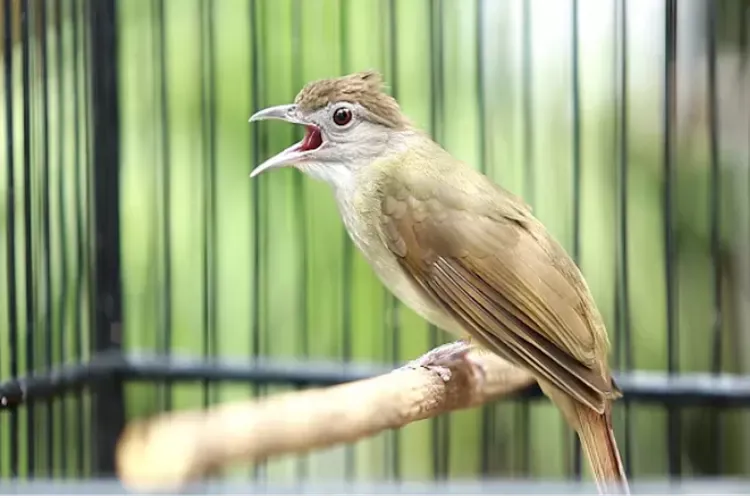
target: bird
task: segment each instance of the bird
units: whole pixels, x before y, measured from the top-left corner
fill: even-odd
[[[611,376],[608,364],[609,342],[604,322],[579,267],[533,213],[529,205],[479,171],[453,156],[404,115],[397,100],[387,93],[382,76],[377,70],[369,70],[307,82],[290,104],[274,105],[252,114],[250,122],[275,119],[305,127],[303,139],[253,168],[250,178],[280,167],[291,167],[331,187],[343,223],[353,243],[388,290],[426,321],[466,342],[488,350],[529,373],[577,433],[600,493],[629,494],[628,483],[612,427],[612,403],[623,395]],[[423,365],[439,366],[450,361],[439,356],[422,360]]]

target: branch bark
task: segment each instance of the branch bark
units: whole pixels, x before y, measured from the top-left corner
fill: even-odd
[[[239,461],[257,461],[284,454],[303,452],[342,443],[353,442],[389,429],[399,428],[416,421],[430,418],[458,409],[474,407],[515,392],[535,382],[528,373],[487,352],[474,351],[450,365],[450,380],[431,369],[400,369],[377,377],[330,387],[286,393],[256,400],[222,404],[207,410],[173,412],[129,424],[118,442],[117,459],[118,476],[126,486],[136,489],[175,489],[203,476],[212,470]],[[480,366],[485,376],[477,377],[476,366]]]

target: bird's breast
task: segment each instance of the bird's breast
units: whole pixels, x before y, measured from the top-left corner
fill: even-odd
[[[399,264],[397,259],[386,245],[379,230],[380,201],[376,193],[369,191],[366,185],[346,193],[337,193],[338,204],[342,219],[349,235],[355,245],[369,263],[377,276],[390,292],[408,307],[432,324],[455,335],[461,335],[461,331],[457,324],[428,296],[415,284]]]

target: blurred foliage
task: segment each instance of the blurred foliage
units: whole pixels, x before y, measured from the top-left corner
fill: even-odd
[[[573,119],[580,124],[580,264],[607,323],[613,348],[612,365],[622,369],[628,344],[635,370],[667,370],[666,271],[664,241],[662,94],[663,64],[657,53],[631,51],[629,58],[642,65],[653,86],[629,93],[627,144],[621,149],[616,89],[616,29],[598,41],[600,51],[579,61],[581,109],[571,110],[572,77],[569,41],[545,38],[535,18],[545,12],[537,1],[531,15],[532,56],[543,51],[555,64],[529,60],[531,80],[520,71],[521,45],[520,1],[494,5],[494,16],[480,15],[478,2],[397,0],[131,0],[118,2],[121,135],[122,225],[125,339],[127,350],[230,357],[306,358],[401,363],[448,339],[394,301],[347,240],[328,187],[286,168],[249,180],[251,168],[299,138],[300,130],[282,123],[247,124],[253,110],[290,101],[305,82],[368,68],[380,69],[406,114],[458,157],[527,199],[550,230],[571,252],[574,245]],[[271,480],[291,480],[303,471],[316,479],[339,478],[352,469],[358,479],[423,479],[441,471],[455,478],[478,475],[484,466],[490,475],[562,477],[573,470],[573,437],[546,399],[527,403],[510,401],[417,424],[346,447],[272,461],[259,468]],[[70,124],[85,126],[85,104],[75,113],[74,89],[86,96],[86,82],[81,77],[83,39],[74,40],[73,7],[62,15],[63,59],[49,71],[50,107],[51,186],[62,186],[52,194],[52,269],[66,269],[70,280],[57,271],[52,278],[54,303],[38,302],[37,324],[51,320],[55,342],[50,351],[39,341],[37,359],[74,360],[77,334],[86,347],[89,335],[75,326],[88,305],[71,297],[87,297],[89,247],[65,253],[80,225],[75,214],[87,205],[90,177],[78,167],[86,161],[88,146]],[[677,138],[674,193],[677,358],[680,371],[711,371],[714,356],[708,129],[699,127],[696,136]],[[714,473],[719,453],[729,474],[747,471],[741,411],[723,412],[721,443],[711,438],[716,416],[711,409],[682,410],[683,471],[697,475]],[[629,454],[636,478],[667,473],[667,411],[661,406],[618,404],[615,426],[622,453]],[[164,387],[142,382],[127,385],[128,418],[203,404],[204,392],[198,384]],[[619,267],[618,161],[627,158],[629,339],[617,310]],[[729,275],[735,218],[733,182],[744,181],[738,169],[723,164],[721,180],[722,267]],[[734,287],[724,287],[721,371],[743,371],[732,312]],[[22,185],[23,146],[19,71],[14,72],[15,182]],[[211,402],[292,389],[217,384],[209,392]],[[41,212],[42,147],[37,140],[31,150],[35,220]],[[24,284],[23,221],[19,196],[16,200],[16,281]],[[0,415],[0,474],[8,472],[8,416]],[[0,260],[6,262],[6,198],[4,190],[0,206]],[[33,270],[42,269],[45,243],[35,221]],[[75,450],[56,441],[56,469],[75,460]],[[7,309],[0,308],[0,346],[8,346]],[[8,379],[11,353],[0,347],[0,379]],[[32,98],[41,95],[39,60],[34,57]],[[40,133],[42,107],[34,100],[32,134]],[[72,439],[80,434],[70,405],[65,424]],[[42,432],[30,441],[40,451],[46,447]],[[0,180],[5,187],[8,160],[3,155]],[[7,295],[5,274],[1,275],[0,298]],[[25,309],[23,286],[19,287],[19,312]],[[631,432],[625,441],[626,410]]]

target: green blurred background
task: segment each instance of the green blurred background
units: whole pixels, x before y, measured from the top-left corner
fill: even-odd
[[[252,360],[255,356],[300,360],[305,358],[393,364],[412,359],[448,338],[395,302],[347,240],[328,187],[287,168],[250,180],[252,167],[300,138],[300,130],[282,123],[247,124],[248,116],[261,107],[289,102],[306,81],[372,68],[380,71],[407,115],[453,153],[528,200],[538,216],[571,253],[574,247],[574,198],[580,198],[579,262],[608,325],[615,368],[625,369],[624,354],[629,343],[633,370],[667,370],[667,337],[663,184],[663,127],[664,29],[662,2],[629,0],[627,48],[627,143],[621,145],[619,83],[621,44],[619,1],[578,0],[580,107],[572,108],[572,2],[503,0],[123,0],[117,4],[121,131],[121,199],[125,345],[128,350]],[[748,83],[734,84],[746,32],[741,27],[747,1],[719,2],[719,49],[728,64],[719,66],[721,153],[719,193],[722,326],[719,367],[715,361],[714,266],[711,251],[711,161],[701,49],[703,11],[679,18],[679,104],[675,123],[674,204],[677,358],[680,371],[747,371],[747,300],[748,188],[748,171],[747,133],[737,134],[736,126],[748,126],[750,112],[741,113]],[[358,479],[429,479],[437,473],[463,479],[479,476],[485,449],[488,474],[498,477],[564,477],[573,471],[573,437],[546,399],[530,402],[508,401],[419,423],[354,444],[263,464],[255,471],[272,481],[293,481],[302,469],[314,480],[343,478],[348,463]],[[89,112],[83,98],[77,111],[73,93],[86,94],[87,84],[80,76],[85,50],[83,2],[63,2],[60,29],[48,27],[51,184],[52,237],[48,243],[41,237],[42,145],[31,141],[35,283],[40,283],[45,249],[52,255],[52,302],[47,303],[40,285],[34,323],[52,322],[55,341],[51,350],[37,342],[36,359],[73,360],[76,337],[88,346],[89,330],[76,331],[75,317],[87,310],[87,283],[79,290],[61,274],[89,276],[73,250],[77,211],[85,206],[90,177],[73,175],[75,165],[89,160],[89,143],[75,139],[74,122]],[[716,474],[721,460],[726,474],[744,474],[748,468],[747,417],[742,409],[681,409],[681,461],[687,475]],[[621,451],[630,457],[636,479],[667,474],[667,412],[662,406],[618,403],[615,425]],[[175,384],[170,389],[141,381],[127,384],[127,418],[143,417],[165,409],[198,407],[205,396],[200,384]],[[54,422],[55,474],[67,475],[77,450],[62,445],[63,434],[78,439],[73,403],[56,401],[50,418],[41,406],[34,447],[41,454],[46,448],[46,418]],[[626,158],[629,336],[624,333],[619,201],[621,158]],[[41,134],[43,80],[38,56],[41,21],[34,17],[32,53],[32,134]],[[218,383],[210,389],[210,401],[233,400],[293,389]],[[15,70],[13,86],[16,184],[22,183],[21,72]],[[16,278],[23,312],[24,249],[19,195],[16,202]],[[6,300],[0,307],[0,381],[10,377]],[[7,155],[2,155],[1,260],[6,262]],[[0,414],[0,474],[9,474],[8,416]],[[574,122],[580,132],[580,162],[574,162]],[[5,152],[9,133],[3,120],[0,135]],[[3,265],[0,298],[9,294]],[[722,430],[720,443],[712,438],[717,417]],[[19,47],[14,47],[14,64],[20,67]],[[66,430],[54,412],[65,412]],[[85,298],[76,312],[74,294]],[[231,471],[246,476],[247,465]],[[83,245],[84,262],[92,249]]]

